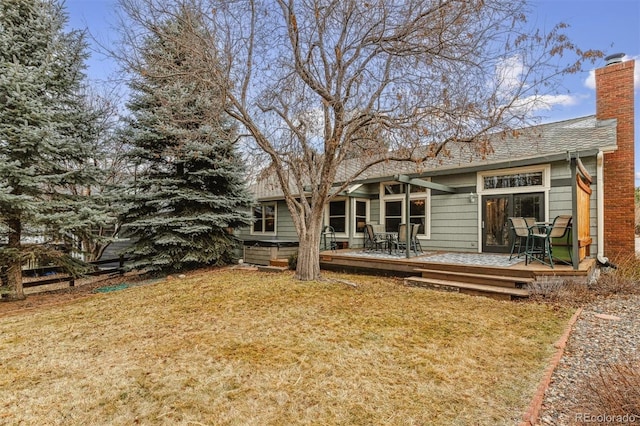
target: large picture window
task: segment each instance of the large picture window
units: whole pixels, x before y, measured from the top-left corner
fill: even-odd
[[[263,204],[256,205],[253,210],[253,233],[259,234],[262,233],[275,233],[276,213],[276,203],[261,203]]]
[[[332,227],[335,233],[342,238],[353,236],[358,234],[362,234],[366,231],[365,227],[369,219],[369,201],[365,199],[345,198],[339,198],[331,201],[326,205],[324,215],[324,224]]]

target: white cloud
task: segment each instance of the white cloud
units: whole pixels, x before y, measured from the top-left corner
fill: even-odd
[[[624,61],[635,60],[636,62],[634,70],[634,87],[636,90],[640,89],[640,64],[637,59],[640,59],[640,56],[635,56],[633,57],[626,55],[621,59]],[[590,89],[595,90],[596,86],[595,85],[595,70],[591,70],[588,75],[584,82],[584,86]]]
[[[595,82],[595,70],[591,70],[588,76],[584,82],[584,86],[590,89],[595,90],[596,87]]]
[[[531,114],[539,114],[540,112],[553,110],[556,106],[567,107],[578,105],[583,96],[575,95],[563,94],[561,95],[539,95],[522,98],[516,101],[513,106],[516,108],[521,108],[527,111]]]
[[[573,95],[564,94],[560,95],[547,95],[537,96],[535,99],[534,109],[539,110],[551,110],[555,106],[572,106],[578,104],[578,97]]]
[[[507,98],[513,91],[517,91],[523,89],[523,83],[522,79],[526,69],[521,57],[517,56],[513,56],[502,61],[496,66],[496,85],[498,94],[503,95]],[[549,111],[558,106],[564,107],[577,105],[584,96],[573,94],[560,94],[552,95],[549,94],[545,95],[534,95],[518,99],[511,107],[518,110],[528,111],[534,113],[537,111]]]
[[[522,82],[522,74],[524,73],[525,69],[522,59],[520,56],[515,55],[505,59],[499,63],[496,67],[497,86],[500,88],[498,89],[507,93],[521,86]]]

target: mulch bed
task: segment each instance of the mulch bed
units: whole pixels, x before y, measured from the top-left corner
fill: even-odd
[[[550,385],[545,393],[538,425],[579,424],[579,418],[586,413],[591,401],[584,399],[591,397],[582,390],[589,387],[589,383],[596,383],[602,368],[620,363],[640,360],[640,300],[640,296],[624,296],[599,300],[585,306],[573,327],[563,356],[553,373]],[[589,413],[591,414],[610,414],[612,413]]]

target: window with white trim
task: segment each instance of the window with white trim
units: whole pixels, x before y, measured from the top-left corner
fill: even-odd
[[[507,169],[495,170],[478,173],[478,192],[487,193],[503,193],[530,192],[537,189],[546,190],[550,188],[550,165],[538,165]]]
[[[405,185],[395,182],[381,183],[381,222],[384,224],[387,231],[394,232],[398,230],[400,224],[404,223],[405,199]],[[430,231],[429,220],[430,222],[430,189],[413,185],[410,190],[409,213],[409,219],[410,223],[420,224],[419,228],[418,235],[429,237]]]
[[[404,200],[385,200],[384,205],[384,220],[385,230],[393,232],[397,231],[399,229],[399,225],[403,222],[403,214],[402,216]]]
[[[367,200],[353,199],[353,209],[354,225],[353,223],[354,234],[364,234],[366,225],[369,219],[369,201]]]
[[[347,233],[347,199],[340,199],[338,200],[334,200],[329,202],[328,213],[328,224],[333,228],[336,233]]]
[[[511,188],[530,186],[539,186],[543,185],[543,171],[534,171],[536,172],[521,173],[502,175],[498,175],[484,176],[483,179],[484,189]]]
[[[410,223],[415,224],[419,224],[418,235],[424,235],[426,226],[426,213],[427,199],[423,198],[410,199]]]
[[[253,207],[253,220],[252,233],[257,234],[275,234],[276,214],[276,204],[274,201],[269,203],[262,203]]]

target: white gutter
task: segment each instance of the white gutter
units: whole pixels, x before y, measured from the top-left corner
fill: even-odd
[[[609,259],[604,256],[604,181],[603,177],[604,171],[604,153],[600,150],[597,155],[596,187],[597,193],[597,237],[598,241],[597,250],[597,259],[601,264],[606,265],[609,263]]]

